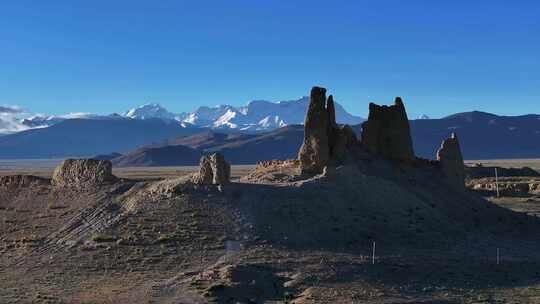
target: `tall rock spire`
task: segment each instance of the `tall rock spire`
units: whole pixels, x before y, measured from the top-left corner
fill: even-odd
[[[316,174],[321,172],[328,162],[330,153],[329,150],[329,143],[328,134],[329,122],[328,113],[326,107],[326,89],[319,87],[313,87],[310,96],[310,101],[304,123],[304,140],[299,153],[299,158],[303,173],[311,173]]]
[[[347,149],[358,142],[356,137],[350,126],[339,127],[336,122],[335,111],[335,107],[332,94],[326,100],[326,89],[319,87],[313,87],[310,96],[310,103],[306,115],[304,125],[304,140],[298,156],[301,166],[302,173],[311,174],[318,174],[323,172],[324,167],[330,165],[334,165],[342,160]]]

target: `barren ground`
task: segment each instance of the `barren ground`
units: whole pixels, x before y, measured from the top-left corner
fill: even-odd
[[[540,196],[496,199],[488,195],[489,202],[485,203],[473,193],[464,197],[464,202],[445,197],[435,198],[415,186],[414,197],[407,197],[400,186],[361,175],[347,176],[334,182],[310,181],[294,186],[295,180],[270,183],[253,183],[253,179],[238,179],[221,191],[217,188],[197,189],[181,187],[170,192],[169,181],[158,182],[154,179],[183,176],[196,169],[191,168],[141,168],[116,170],[115,174],[126,179],[120,183],[90,191],[58,191],[48,186],[2,192],[0,203],[0,303],[438,303],[540,303],[540,261],[539,220],[533,215],[540,215]],[[50,176],[51,169],[2,171],[6,174],[32,172],[45,177]],[[233,167],[234,177],[245,176],[253,167]],[[287,179],[288,171],[272,174],[275,179]],[[372,259],[372,241],[376,241],[375,264]],[[497,247],[500,253],[499,265],[496,258]],[[363,204],[357,204],[356,197],[361,197]],[[463,221],[451,226],[451,220]]]
[[[540,159],[500,159],[498,160],[468,160],[464,162],[468,165],[472,166],[478,163],[480,163],[486,166],[498,166],[508,168],[515,167],[513,168],[529,167],[535,170],[540,171]]]

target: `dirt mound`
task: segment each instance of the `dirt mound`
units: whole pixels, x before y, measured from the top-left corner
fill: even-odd
[[[241,264],[237,265],[230,265],[214,268],[206,271],[196,280],[191,283],[197,285],[204,297],[214,302],[223,303],[265,303],[268,301],[275,301],[292,300],[292,296],[294,289],[283,287],[289,279],[278,275],[275,270],[265,265],[249,264]]]
[[[240,179],[243,181],[262,183],[284,183],[291,182],[295,180],[295,176],[299,175],[301,171],[300,166],[300,160],[273,160],[258,163],[255,169],[251,172],[245,176]]]
[[[261,176],[246,177],[243,182],[253,182],[254,186],[244,185],[241,189],[235,188],[233,200],[245,210],[243,214],[249,214],[254,234],[275,244],[303,248],[340,248],[344,249],[365,248],[374,240],[385,242],[384,246],[397,248],[423,246],[443,247],[459,240],[467,239],[473,230],[475,234],[497,235],[501,233],[513,235],[520,233],[532,233],[540,227],[536,221],[531,220],[529,229],[523,229],[523,218],[505,209],[494,206],[473,193],[452,190],[440,176],[440,171],[436,168],[397,167],[384,161],[373,161],[365,163],[338,167],[332,177],[317,176],[307,179],[293,179],[288,181],[284,178],[280,187],[261,181]],[[267,172],[262,178],[279,176],[279,171]]]
[[[117,179],[112,173],[112,163],[108,161],[89,159],[69,159],[62,162],[54,171],[52,178],[52,183],[55,187],[68,188],[80,188],[93,187],[116,181]]]

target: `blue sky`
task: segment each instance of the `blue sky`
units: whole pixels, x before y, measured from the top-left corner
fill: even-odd
[[[145,102],[159,102],[173,112],[190,111],[200,105],[232,104],[241,106],[251,99],[288,100],[308,94],[312,85],[324,85],[348,111],[363,116],[367,115],[368,102],[391,103],[394,96],[403,96],[411,117],[424,113],[436,117],[461,111],[480,110],[509,115],[540,112],[540,1],[524,1],[437,1],[433,0],[369,1],[214,1],[60,0],[42,1],[18,0],[0,2],[0,105],[18,105],[33,112],[59,114],[70,112],[88,112],[103,113],[120,112]]]

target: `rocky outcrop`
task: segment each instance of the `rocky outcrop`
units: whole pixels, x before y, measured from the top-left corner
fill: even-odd
[[[256,169],[254,170],[261,169],[265,169],[269,168],[276,169],[283,168],[296,167],[299,165],[299,161],[295,159],[289,159],[287,160],[275,160],[261,161],[256,164]]]
[[[210,185],[222,185],[226,184],[230,182],[230,166],[225,160],[223,156],[219,153],[213,153],[215,154],[207,155],[201,157],[200,164],[199,172],[194,175],[192,181],[197,184]]]
[[[28,175],[12,175],[8,176],[0,176],[0,188],[5,189],[15,189],[26,188],[36,186],[44,186],[49,184],[48,180],[40,177]]]
[[[440,163],[441,168],[445,176],[450,183],[457,186],[461,188],[465,187],[465,167],[459,143],[456,133],[452,133],[451,137],[443,141],[440,148],[437,152],[437,159]]]
[[[535,181],[537,182],[532,182],[528,183],[529,188],[529,192],[532,193],[536,194],[540,194],[540,181]]]
[[[117,178],[112,173],[112,163],[109,161],[90,159],[69,159],[62,162],[54,171],[52,178],[52,183],[54,187],[73,188],[80,188],[93,187],[114,182]]]
[[[313,87],[310,96],[310,103],[306,115],[304,125],[304,140],[298,155],[300,163],[301,172],[307,174],[319,174],[323,172],[324,167],[338,163],[342,161],[348,148],[357,143],[356,136],[350,126],[339,127],[336,122],[335,111],[335,107],[332,94],[326,99],[326,89],[319,87]]]
[[[415,159],[413,148],[408,118],[405,109],[404,105],[400,97],[396,97],[394,106],[380,106],[370,102],[368,120],[362,124],[362,142],[365,148],[370,152],[390,159],[406,161]]]
[[[519,197],[525,197],[531,195],[537,195],[540,191],[540,180],[528,180],[528,178],[511,177],[507,178],[503,177],[498,179],[498,186],[496,178],[485,178],[475,179],[467,182],[467,187],[477,191],[485,191],[490,192],[491,195],[495,195],[498,187],[500,196]]]

